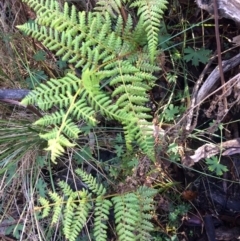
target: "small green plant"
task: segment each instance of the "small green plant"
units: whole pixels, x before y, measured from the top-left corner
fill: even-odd
[[[208,169],[213,172],[214,172],[219,176],[223,175],[224,172],[228,171],[227,167],[221,164],[220,162],[220,158],[219,158],[215,156],[208,158],[206,158],[206,164],[208,165]]]
[[[190,47],[187,47],[184,51],[185,54],[184,59],[186,62],[190,62],[191,60],[192,65],[197,66],[199,66],[199,62],[200,63],[206,64],[208,62],[211,52],[211,51],[204,48],[200,48],[199,50],[196,50]]]
[[[177,116],[179,113],[179,107],[175,106],[172,104],[171,103],[165,111],[164,114],[164,119],[167,121],[171,121],[175,120]]]

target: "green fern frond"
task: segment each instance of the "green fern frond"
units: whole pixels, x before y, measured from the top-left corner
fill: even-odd
[[[150,232],[153,231],[153,224],[149,221],[151,217],[150,213],[154,210],[153,201],[154,195],[156,195],[157,191],[153,189],[146,187],[141,187],[134,193],[130,193],[119,196],[112,198],[114,205],[115,221],[117,225],[116,229],[120,241],[123,240],[140,240],[144,241],[146,240],[150,240],[151,238]]]
[[[104,14],[106,12],[108,12],[112,17],[116,18],[118,14],[119,16],[120,14],[120,10],[119,10],[121,6],[121,0],[98,0],[94,9],[96,11],[98,11]]]
[[[75,170],[76,174],[78,174],[81,179],[87,184],[89,189],[95,194],[98,196],[102,196],[105,195],[106,191],[105,187],[101,184],[97,183],[96,177],[95,179],[91,174],[87,174],[87,173],[80,169],[76,169],[78,170]]]
[[[133,140],[137,140],[137,141],[142,149],[143,152],[148,155],[149,158],[154,161],[154,141],[152,125],[151,123],[144,120],[139,120],[135,118],[134,120],[134,118],[127,124],[125,124],[124,129],[126,144],[128,149],[131,150],[132,146],[131,144]]]
[[[52,225],[57,223],[60,217],[62,210],[63,198],[58,195],[58,194],[53,192],[49,192],[50,199],[54,201],[53,211],[52,220]]]
[[[38,120],[33,124],[35,125],[39,125],[46,126],[54,124],[60,124],[62,122],[64,114],[65,114],[63,110],[60,109],[60,110],[56,112],[51,114],[52,115],[47,115]]]
[[[74,202],[77,196],[75,192],[73,194],[68,197],[66,205],[65,205],[63,214],[64,214],[63,228],[63,232],[66,238],[70,240],[71,235],[72,237],[72,232],[73,230],[71,228],[73,222],[73,218],[75,214],[75,210],[77,206],[78,205]],[[75,240],[75,234],[73,240]],[[78,231],[80,231],[79,229]]]
[[[75,241],[80,232],[87,222],[87,218],[89,217],[89,213],[92,208],[91,201],[91,194],[87,190],[77,191],[73,191],[66,182],[60,181],[59,185],[62,190],[64,194],[64,198],[60,197],[57,193],[53,192],[49,192],[50,199],[54,202],[49,204],[49,201],[43,198],[39,200],[42,206],[42,216],[44,217],[49,216],[51,209],[53,213],[52,218],[52,225],[57,223],[60,217],[62,218],[63,232],[66,238],[71,241]],[[107,208],[109,204],[103,200],[102,208]]]
[[[100,75],[97,75],[93,72],[86,70],[83,74],[83,83],[85,90],[85,94],[84,92],[83,96],[86,97],[94,108],[94,109],[98,111],[99,110],[102,115],[119,121],[121,122],[125,121],[128,116],[127,113],[121,109],[120,110],[118,105],[112,103],[111,99],[102,91],[100,91],[100,89],[99,82],[100,82],[99,78],[96,78]]]
[[[42,84],[35,90],[34,90],[27,95],[21,102],[25,105],[33,104],[31,105],[37,105],[40,109],[44,110],[48,110],[50,108],[54,105],[58,105],[60,108],[67,107],[70,103],[69,95],[74,94],[78,91],[81,86],[81,79],[70,73],[68,73],[65,77],[58,79],[50,79],[46,84]]]
[[[112,204],[109,200],[104,199],[103,196],[99,196],[96,198],[96,202],[94,212],[94,226],[93,233],[96,240],[101,241],[106,241],[107,239],[107,224],[106,222],[108,221],[110,212],[109,211]]]
[[[149,110],[145,105],[148,99],[146,94],[156,80],[152,73],[160,68],[150,62],[155,54],[157,28],[156,23],[161,17],[166,2],[164,0],[159,3],[152,0],[149,4],[143,0],[133,2],[131,6],[139,8],[140,24],[134,30],[132,17],[129,15],[125,23],[120,15],[113,19],[109,13],[89,12],[77,12],[76,8],[65,3],[62,11],[57,0],[50,0],[45,2],[41,0],[22,0],[33,8],[37,15],[36,20],[17,27],[22,31],[40,41],[48,48],[53,51],[65,61],[72,63],[75,68],[81,68],[82,78],[69,73],[63,78],[56,80],[51,79],[47,83],[40,86],[23,100],[23,104],[37,104],[44,112],[56,104],[61,110],[36,122],[45,126],[51,125],[56,126],[61,122],[59,127],[55,127],[51,132],[40,135],[48,141],[53,161],[64,152],[64,148],[72,146],[79,132],[74,122],[82,118],[90,125],[97,125],[96,112],[107,118],[119,121],[124,127],[128,148],[131,149],[135,140],[146,154],[153,153],[154,145],[152,135],[140,126],[136,127],[141,121],[150,118]],[[148,43],[148,49],[139,35],[145,31],[147,33]],[[104,85],[111,85],[113,91],[111,96],[103,89]],[[140,134],[148,134],[147,138]],[[143,10],[148,7],[146,14]],[[132,36],[135,32],[139,36]],[[155,5],[161,8],[156,10]],[[119,1],[116,6],[121,6]],[[149,61],[149,52],[151,57]]]
[[[102,241],[106,241],[109,216],[112,203],[114,204],[114,217],[116,225],[116,230],[119,241],[132,240],[139,240],[143,241],[152,239],[150,234],[153,230],[153,226],[151,222],[152,215],[154,212],[154,203],[153,199],[158,191],[154,189],[144,186],[140,187],[134,192],[124,194],[114,197],[110,200],[103,196],[106,192],[106,191],[102,184],[97,183],[97,180],[89,174],[78,168],[77,173],[88,186],[90,190],[74,191],[63,181],[59,182],[59,185],[64,194],[64,198],[60,197],[57,193],[49,193],[50,199],[54,202],[49,204],[49,201],[41,197],[39,202],[43,205],[42,210],[44,217],[49,215],[51,210],[53,211],[52,224],[57,223],[61,214],[63,229],[63,231],[65,238],[71,241],[75,241],[83,228],[87,223],[87,221],[91,214],[90,211],[94,213],[94,222],[93,233],[95,240]],[[92,198],[91,190],[96,197],[97,198]]]
[[[163,15],[163,9],[164,11],[167,7],[167,3],[169,3],[165,0],[136,0],[129,6],[134,7],[138,7],[138,14],[142,19],[143,17],[143,24],[145,28],[145,30],[147,34],[148,46],[152,63],[154,62],[156,56],[156,52],[158,41],[158,35],[160,27],[160,21]]]
[[[139,215],[140,215],[138,222],[139,231],[137,236],[137,240],[145,241],[146,240],[150,240],[151,238],[150,232],[153,231],[154,227],[152,223],[150,220],[152,217],[151,213],[153,213],[154,209],[154,203],[153,199],[155,195],[156,195],[158,191],[154,189],[146,187],[147,186],[140,186],[136,192],[136,196],[137,195],[140,201],[140,207],[141,211]]]
[[[39,198],[39,203],[40,203],[42,207],[41,206],[42,210],[42,218],[44,218],[48,216],[50,212],[51,208],[48,200],[42,197]]]
[[[63,229],[65,237],[71,241],[75,241],[79,233],[86,224],[87,223],[87,219],[89,215],[89,212],[92,207],[89,202],[91,197],[87,190],[83,190],[82,191],[76,192],[70,197],[72,198],[68,198],[67,204],[65,208],[63,225],[65,229]],[[76,201],[77,199],[78,203]]]
[[[115,221],[117,225],[116,230],[120,241],[125,240],[135,240],[135,233],[134,233],[137,229],[136,224],[138,221],[140,209],[139,202],[137,196],[133,193],[130,193],[112,198],[114,205]]]
[[[57,135],[57,137],[53,139],[49,139],[48,142],[48,147],[44,150],[50,151],[51,153],[51,158],[52,162],[56,164],[56,158],[60,156],[64,153],[64,147],[72,147],[74,146],[67,138],[62,135]],[[44,135],[40,135],[41,138]],[[45,137],[47,135],[46,133]]]
[[[73,193],[73,191],[69,185],[64,181],[59,181],[58,184],[62,191],[65,197],[66,196],[67,197],[72,195]]]

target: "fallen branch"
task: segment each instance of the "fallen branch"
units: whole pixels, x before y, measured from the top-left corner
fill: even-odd
[[[182,163],[186,166],[192,166],[196,163],[203,159],[209,158],[222,152],[221,155],[224,156],[231,155],[235,154],[240,153],[240,138],[237,138],[235,139],[220,143],[221,144],[206,144],[198,148],[193,155],[189,156],[183,156],[182,161]]]
[[[18,100],[22,100],[25,96],[29,94],[30,90],[24,89],[0,89],[0,100],[5,99]]]
[[[217,1],[218,5],[218,9],[220,17],[222,17],[234,20],[236,23],[240,23],[240,1],[238,0],[219,0]],[[211,14],[214,14],[214,0],[207,0],[209,1],[203,0],[196,0],[196,2],[199,7],[199,8],[203,9],[207,11]]]
[[[204,98],[208,96],[209,93],[213,91],[213,88],[219,78],[220,78],[219,67],[217,66],[208,77],[205,81],[198,93],[195,105],[199,104],[200,102],[204,100]],[[222,65],[223,71],[224,73],[228,71],[238,65],[239,65],[240,61],[240,54],[237,54],[237,55],[230,59],[225,61],[222,61]]]

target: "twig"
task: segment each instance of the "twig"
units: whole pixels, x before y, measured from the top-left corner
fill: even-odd
[[[205,67],[195,84],[194,87],[191,99],[191,104],[189,109],[189,113],[187,115],[186,127],[186,131],[192,131],[189,129],[192,129],[191,126],[194,112],[195,106],[197,103],[198,91],[201,84],[206,73],[208,69],[212,63],[216,56],[213,56]],[[199,106],[195,107],[197,108],[196,112],[198,112]]]
[[[214,11],[215,29],[216,41],[217,45],[218,59],[218,64],[221,80],[221,84],[223,88],[222,89],[223,94],[224,98],[224,112],[226,113],[228,111],[227,102],[227,98],[224,94],[226,92],[225,85],[224,86],[225,82],[223,72],[222,63],[221,50],[220,37],[219,32],[219,28],[218,17],[219,19],[218,13],[218,9],[217,0],[214,0]]]

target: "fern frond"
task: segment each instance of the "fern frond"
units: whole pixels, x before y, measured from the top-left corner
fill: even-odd
[[[56,112],[51,114],[52,115],[46,115],[35,122],[34,125],[39,125],[46,126],[54,124],[60,124],[62,122],[64,114],[65,114],[63,110],[60,109],[60,110]]]
[[[153,231],[153,224],[148,220],[152,218],[151,217],[150,213],[154,211],[153,201],[154,195],[156,195],[157,191],[153,189],[146,187],[141,187],[134,193],[130,193],[119,196],[112,198],[114,205],[115,221],[117,225],[116,229],[120,241],[123,240],[140,240],[144,241],[146,240],[150,240],[151,238],[150,232]]]
[[[153,213],[155,208],[154,207],[154,203],[153,199],[154,197],[158,192],[158,191],[152,188],[149,188],[145,186],[142,186],[138,188],[136,194],[138,197],[140,201],[140,207],[141,211],[140,213],[140,217],[138,221],[138,227],[139,227],[138,231],[137,240],[145,241],[146,240],[150,240],[151,238],[150,232],[153,231],[154,227],[152,223],[150,220],[152,217],[151,213]]]
[[[116,229],[119,241],[132,240],[139,240],[143,241],[152,239],[150,234],[153,230],[153,226],[151,222],[152,215],[155,211],[153,198],[159,191],[145,186],[140,187],[134,192],[128,193],[113,197],[110,202],[103,195],[107,192],[101,184],[97,183],[96,179],[79,168],[76,172],[88,186],[90,190],[74,191],[63,181],[59,182],[59,185],[64,194],[64,199],[56,193],[48,193],[53,203],[50,204],[46,199],[40,198],[40,202],[43,206],[43,214],[49,215],[51,209],[53,209],[52,225],[59,220],[61,214],[63,214],[62,219],[63,230],[65,238],[71,241],[75,241],[80,232],[87,223],[91,209],[94,213],[94,224],[93,233],[95,240],[102,241],[107,240],[107,222],[109,218],[110,210],[113,202],[114,206],[114,216],[116,225]],[[92,191],[96,198],[92,198],[90,191]]]
[[[78,205],[74,202],[76,197],[77,197],[76,193],[73,193],[68,197],[67,202],[64,208],[64,213],[63,226],[63,232],[66,238],[70,240],[71,235],[72,237],[72,232],[73,230],[71,228],[73,221],[73,219],[75,214],[75,210],[77,206]],[[74,241],[76,237],[75,237],[76,235],[74,235],[74,239],[73,239]],[[79,229],[78,231],[80,231]]]
[[[51,223],[52,225],[57,223],[61,214],[62,210],[63,201],[62,197],[60,197],[57,193],[51,192],[49,192],[49,195],[50,197],[54,202],[53,210],[52,221]]]
[[[106,191],[105,187],[101,184],[97,183],[96,177],[95,179],[91,174],[87,174],[87,173],[80,169],[76,169],[78,170],[75,170],[76,174],[78,174],[81,178],[88,186],[91,191],[98,196],[102,196],[105,195]]]
[[[94,110],[99,110],[101,114],[110,118],[117,120],[121,122],[125,121],[128,116],[127,113],[120,109],[120,111],[118,105],[112,104],[112,102],[110,98],[103,92],[98,89],[100,89],[99,85],[100,79],[96,77],[100,76],[98,75],[97,75],[93,72],[86,70],[83,74],[83,83],[85,90],[84,98],[86,95],[86,97],[94,108],[96,109]]]
[[[152,125],[151,123],[144,120],[139,120],[136,118],[132,118],[132,119],[129,123],[124,125],[124,129],[126,144],[126,145],[129,150],[133,149],[131,144],[133,140],[137,140],[137,141],[142,149],[143,152],[146,153],[151,160],[154,161],[154,141]]]
[[[40,203],[42,207],[41,206],[42,210],[42,218],[44,218],[48,216],[50,212],[51,208],[50,207],[49,201],[46,199],[42,197],[40,197],[39,200]]]
[[[120,14],[120,10],[119,10],[121,6],[121,0],[98,0],[94,9],[96,11],[98,11],[104,14],[106,12],[108,12],[112,17],[116,18],[118,14],[119,16]]]
[[[66,196],[67,197],[72,195],[73,193],[73,191],[69,185],[64,181],[59,181],[58,184],[61,189],[63,192],[64,196]]]
[[[143,17],[143,24],[145,28],[145,30],[147,34],[148,46],[152,63],[154,62],[156,56],[156,52],[158,41],[158,35],[160,27],[160,21],[163,15],[163,11],[167,8],[167,3],[169,3],[165,0],[136,0],[129,6],[134,7],[138,7],[138,14],[142,19]]]
[[[120,241],[125,240],[135,240],[135,233],[134,233],[137,229],[136,225],[135,225],[138,221],[140,209],[140,207],[138,203],[139,202],[137,196],[133,193],[130,193],[112,198],[114,205],[115,221],[117,226],[116,229],[118,236]]]
[[[33,104],[31,105],[37,105],[40,109],[44,110],[48,110],[50,108],[54,105],[58,105],[60,108],[67,107],[70,103],[69,95],[73,94],[77,92],[81,86],[81,79],[70,73],[68,73],[65,77],[58,79],[50,79],[46,84],[42,84],[36,89],[29,93],[21,102],[25,105]]]
[[[75,68],[81,68],[83,78],[79,78],[72,74],[58,80],[51,79],[47,84],[42,85],[23,100],[23,104],[36,104],[43,110],[47,110],[55,104],[62,110],[36,123],[44,125],[56,125],[61,121],[60,127],[53,130],[49,135],[42,134],[48,141],[53,161],[64,152],[64,147],[72,147],[70,139],[76,139],[78,131],[74,121],[82,118],[92,125],[97,125],[96,112],[107,118],[119,121],[124,127],[128,148],[132,149],[132,143],[136,141],[144,152],[153,153],[154,142],[150,140],[152,136],[140,126],[136,127],[141,121],[150,118],[149,109],[144,106],[148,99],[146,93],[151,87],[156,78],[153,76],[153,72],[160,69],[149,60],[149,52],[152,60],[156,52],[156,36],[158,28],[156,23],[161,17],[166,1],[162,0],[160,5],[157,1],[135,1],[129,6],[138,7],[142,26],[138,25],[136,30],[133,26],[133,21],[130,14],[125,23],[120,15],[113,19],[109,13],[89,12],[81,12],[77,13],[76,8],[65,3],[62,11],[57,0],[44,1],[40,0],[23,0],[33,8],[37,15],[36,20],[17,27],[22,31],[40,41],[48,48],[53,51],[65,61],[72,63]],[[137,38],[144,30],[147,34],[148,42],[148,48],[144,46],[144,42]],[[111,96],[102,88],[109,83],[114,90]],[[119,9],[122,1],[115,1]],[[150,136],[140,136],[146,133]],[[134,31],[138,36],[133,36]],[[155,9],[160,6],[160,10]]]
[[[94,220],[94,226],[93,233],[96,240],[101,241],[106,241],[107,239],[107,226],[106,222],[108,221],[110,212],[109,211],[112,204],[109,200],[104,199],[103,196],[99,196],[96,198],[96,202],[94,212],[95,219]]]
[[[77,236],[84,226],[86,225],[88,216],[89,216],[89,212],[92,206],[90,204],[90,194],[85,190],[81,190],[83,191],[76,192],[71,201],[68,198],[69,204],[69,214],[67,211],[64,217],[64,221],[63,226],[64,224],[64,230],[63,230],[66,237],[68,239],[71,241],[75,241],[77,237]],[[76,197],[77,198],[78,204],[75,202],[74,203],[74,199],[76,201]]]
[[[48,147],[44,150],[50,151],[51,153],[51,158],[52,162],[56,164],[56,158],[60,156],[64,153],[64,147],[72,147],[74,146],[67,138],[62,135],[58,136],[54,139],[49,139],[48,142]],[[44,135],[40,136],[41,137]]]

